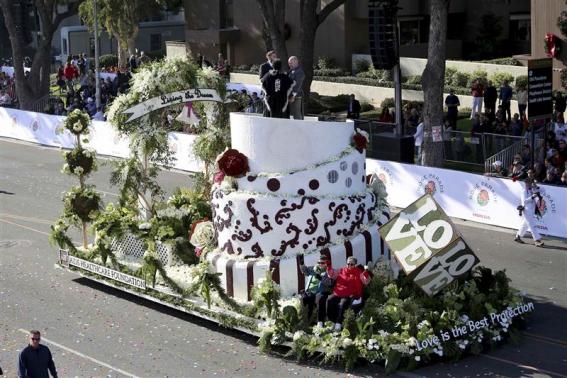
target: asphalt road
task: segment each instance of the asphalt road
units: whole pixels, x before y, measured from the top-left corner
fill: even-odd
[[[298,364],[277,354],[265,355],[259,353],[254,338],[102,286],[54,267],[57,251],[46,242],[49,225],[61,212],[61,194],[76,182],[59,172],[63,159],[57,150],[0,140],[0,364],[8,377],[16,376],[17,354],[26,344],[26,330],[34,328],[42,331],[43,341],[52,351],[61,377],[74,376],[141,376],[145,377],[244,376],[345,376],[340,367],[321,367],[316,364]],[[513,231],[481,226],[468,222],[457,222],[462,234],[478,255],[482,264],[495,269],[506,269],[514,286],[523,291],[535,302],[535,309],[528,327],[518,345],[509,344],[482,355],[468,357],[456,364],[435,364],[400,376],[502,376],[509,377],[532,376],[567,376],[567,328],[564,323],[567,318],[567,242],[563,240],[546,240],[547,248],[541,249],[528,244],[518,245],[512,241]],[[106,194],[105,201],[114,201],[117,190],[108,184],[109,167],[102,167],[90,181]],[[159,179],[168,193],[176,186],[190,186],[190,177],[184,174],[166,172]],[[377,365],[363,364],[353,374],[359,376],[382,376],[384,370]]]

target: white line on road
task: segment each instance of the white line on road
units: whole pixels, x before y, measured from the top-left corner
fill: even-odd
[[[82,353],[50,340],[42,336],[42,340],[49,344],[53,345],[70,353],[74,354],[78,356],[86,359],[97,364],[112,370],[123,375],[136,378],[137,376],[133,374],[120,369],[114,367],[108,364],[86,355]],[[29,332],[28,330],[18,329],[18,331],[28,334]]]
[[[114,193],[109,192],[97,189],[95,190],[98,191],[98,192],[112,196],[119,197],[119,195]]]
[[[3,222],[12,225],[16,226],[32,231],[48,236],[50,235],[49,233],[38,230],[33,228],[9,221],[4,219],[0,219],[0,222]]]

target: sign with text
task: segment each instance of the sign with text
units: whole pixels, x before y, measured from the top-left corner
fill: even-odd
[[[195,101],[206,101],[223,102],[216,90],[212,89],[188,89],[183,91],[173,92],[149,99],[130,108],[124,111],[124,114],[131,114],[127,122],[137,119],[155,110],[177,104]]]
[[[431,194],[425,194],[399,213],[379,229],[380,234],[396,259],[406,274],[414,279],[415,283],[419,286],[429,295],[433,295],[437,293],[444,287],[467,272],[479,261],[463,240],[453,224]]]
[[[542,118],[551,118],[553,111],[552,93],[553,71],[553,64],[551,58],[546,58],[542,59],[533,59],[528,61],[528,118],[531,120]]]
[[[92,262],[69,255],[67,258],[68,264],[70,266],[74,266],[79,268],[122,283],[141,289],[146,290],[146,283],[144,279],[126,274]]]

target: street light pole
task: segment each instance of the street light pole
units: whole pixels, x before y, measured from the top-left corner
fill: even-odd
[[[97,0],[94,0],[93,3],[94,32],[94,36],[95,58],[94,57],[95,65],[95,76],[96,96],[95,94],[97,112],[101,105],[100,81],[99,64],[99,53],[98,32],[98,28],[97,5]]]

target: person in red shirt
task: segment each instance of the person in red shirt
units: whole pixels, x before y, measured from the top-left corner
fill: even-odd
[[[477,78],[473,83],[471,89],[471,94],[473,97],[473,102],[472,107],[471,114],[470,118],[473,119],[476,114],[482,114],[482,107],[484,96],[484,87],[480,81]]]
[[[344,312],[352,305],[356,305],[362,302],[363,291],[365,286],[370,282],[370,273],[366,270],[357,265],[357,259],[351,256],[347,260],[347,266],[337,270],[333,269],[329,264],[327,268],[327,273],[330,278],[335,279],[335,283],[332,294],[326,300],[326,317],[335,322],[335,330],[340,331],[342,327],[342,323],[344,316]],[[325,319],[320,308],[318,314],[318,324],[320,327]]]
[[[69,87],[72,88],[72,81],[76,78],[78,77],[79,73],[78,68],[74,65],[73,65],[71,61],[68,61],[65,66],[64,69],[64,75]]]

